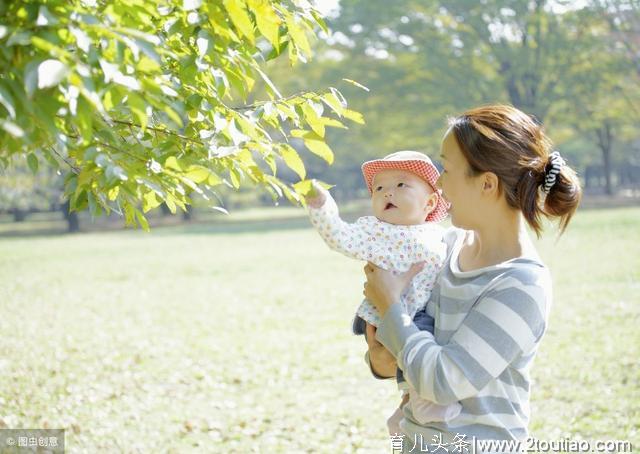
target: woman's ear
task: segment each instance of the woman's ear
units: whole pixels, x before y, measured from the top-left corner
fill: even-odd
[[[492,172],[485,172],[482,176],[482,190],[484,194],[489,195],[497,195],[499,191],[499,180],[496,174]]]

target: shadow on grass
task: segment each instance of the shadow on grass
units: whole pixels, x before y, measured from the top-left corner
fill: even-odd
[[[269,212],[265,212],[242,219],[242,212],[238,212],[240,218],[232,219],[225,217],[212,218],[202,217],[185,222],[178,216],[156,217],[149,219],[152,235],[200,235],[262,233],[286,230],[311,229],[311,224],[304,211],[299,214],[269,217]],[[65,221],[53,213],[48,219],[42,216],[17,223],[9,222],[4,218],[0,224],[0,241],[12,239],[33,238],[33,239],[104,233],[145,234],[142,230],[125,227],[123,219],[118,217],[102,218],[94,221],[85,213],[81,214],[80,232],[69,233]],[[602,200],[590,197],[580,206],[579,211],[598,211],[604,208],[624,208],[639,207],[638,201],[622,203],[614,199]],[[359,216],[370,215],[368,207],[359,206],[341,210],[342,218],[348,222],[354,222]]]
[[[155,236],[172,235],[204,235],[227,234],[262,233],[274,231],[307,229],[311,228],[311,223],[305,215],[296,217],[269,219],[254,219],[231,221],[194,220],[189,222],[180,222],[160,220],[155,220],[150,221],[151,230],[150,234]],[[34,239],[76,235],[110,233],[137,233],[144,236],[147,232],[137,229],[123,227],[122,222],[116,224],[110,223],[91,224],[90,221],[83,223],[80,231],[75,233],[69,233],[62,222],[59,226],[54,224],[44,227],[36,225],[22,225],[20,229],[8,229],[0,232],[0,241],[11,239]],[[356,219],[353,215],[347,215],[347,220]]]
[[[218,223],[207,222],[184,224],[173,226],[162,226],[152,227],[152,233],[155,235],[167,235],[184,234],[188,235],[207,234],[231,234],[254,233],[264,233],[272,231],[307,229],[311,228],[310,221],[305,217],[299,217],[297,218],[288,218],[238,221],[234,222],[230,221]]]

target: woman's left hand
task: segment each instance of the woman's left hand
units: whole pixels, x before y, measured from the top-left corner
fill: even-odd
[[[378,267],[369,261],[364,268],[367,281],[365,282],[363,293],[369,302],[377,308],[382,318],[390,306],[395,303],[400,301],[400,296],[413,277],[421,271],[425,264],[424,262],[415,263],[409,270],[401,274],[395,275],[391,272]]]

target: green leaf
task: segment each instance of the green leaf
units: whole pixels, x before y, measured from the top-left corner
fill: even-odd
[[[163,167],[179,171],[183,171],[175,156],[171,156],[166,159],[166,160]]]
[[[337,95],[332,91],[332,92],[324,94],[321,98],[338,116],[342,116],[345,109]]]
[[[300,106],[305,116],[305,119],[313,131],[320,136],[324,138],[325,132],[324,124],[320,120],[318,115],[309,102],[306,102]]]
[[[327,27],[326,23],[318,11],[314,10],[310,10],[313,17],[317,23],[326,34],[330,33],[329,32],[328,25]]]
[[[322,137],[311,131],[297,130],[292,130],[290,134],[294,137],[302,138],[306,147],[313,153],[325,160],[330,165],[333,163],[334,157],[333,153]]]
[[[13,99],[11,95],[7,89],[2,85],[0,85],[0,103],[5,107],[9,114],[12,119],[16,119],[16,113]]]
[[[205,167],[196,165],[192,165],[187,168],[186,172],[186,176],[191,180],[196,183],[201,183],[209,178],[211,173],[209,169]]]
[[[157,61],[144,55],[140,57],[140,58],[136,65],[137,70],[144,73],[150,73],[155,72],[161,69],[160,65]]]
[[[306,139],[305,138],[304,142],[306,146],[309,150],[323,159],[330,165],[333,163],[334,157],[332,150],[329,147],[320,137],[316,137],[318,138]]]
[[[304,180],[306,176],[306,171],[302,160],[294,148],[287,144],[283,144],[280,148],[280,153],[287,166],[297,173],[301,180]]]
[[[174,195],[168,194],[165,200],[165,203],[169,209],[172,214],[176,214],[176,208],[175,199]]]
[[[342,80],[364,90],[365,91],[369,92],[370,90],[370,89],[363,85],[353,80],[345,78],[342,79]]]
[[[144,194],[142,204],[144,214],[145,213],[159,206],[162,202],[162,200],[159,200],[154,191],[150,191]]]
[[[129,225],[145,225],[145,214],[164,202],[174,212],[189,205],[197,192],[235,189],[268,185],[270,192],[296,202],[290,183],[276,178],[277,167],[290,169],[295,180],[307,178],[303,148],[331,162],[334,155],[323,140],[327,127],[345,127],[329,106],[319,107],[320,93],[288,96],[282,94],[270,73],[262,66],[266,54],[292,53],[294,60],[309,57],[316,24],[325,25],[304,0],[177,0],[165,3],[118,0],[91,6],[94,2],[9,2],[7,19],[0,26],[0,59],[6,63],[0,73],[0,167],[17,154],[28,173],[43,173],[45,163],[51,163],[71,175],[64,159],[78,169],[78,174],[66,179],[64,191],[75,209],[88,208],[94,216],[112,209],[123,216]],[[291,128],[305,129],[294,147],[286,143]],[[333,102],[340,113],[341,99],[335,96]],[[224,127],[215,117],[225,119]]]
[[[128,95],[127,103],[132,112],[138,120],[140,124],[141,128],[143,132],[146,130],[148,119],[146,112],[146,104],[143,98],[136,94],[131,91]]]
[[[305,31],[302,27],[296,20],[295,16],[287,11],[285,13],[285,19],[288,31],[296,46],[302,50],[305,54],[305,55],[310,57],[312,53]]]
[[[31,41],[32,34],[28,31],[17,31],[12,34],[7,41],[6,44],[8,47],[16,45],[23,46],[30,45]]]
[[[127,181],[128,177],[126,173],[122,167],[117,165],[108,165],[105,174],[108,183],[111,184],[117,180],[123,181]]]
[[[234,188],[237,189],[240,187],[241,180],[241,176],[239,172],[235,169],[230,167],[229,171],[231,182]]]
[[[85,143],[89,143],[93,137],[93,133],[92,122],[94,113],[91,107],[84,97],[80,97],[77,101],[76,121],[81,134]]]
[[[272,60],[277,57],[280,56],[283,51],[287,50],[290,42],[290,40],[288,39],[284,41],[280,41],[280,47],[278,48],[273,48],[265,58],[266,62]]]
[[[178,127],[178,128],[182,128],[184,125],[182,117],[169,105],[164,105],[163,110],[168,116]]]
[[[275,49],[279,49],[279,28],[281,21],[276,13],[267,0],[248,0],[248,6],[253,12],[256,20],[256,24],[259,31],[272,45]]]
[[[124,89],[121,88],[113,84],[104,94],[103,103],[106,110],[110,110],[114,107],[118,106],[124,97]]]
[[[115,201],[118,196],[119,192],[119,186],[115,186],[107,192],[107,196],[109,200],[114,201]]]
[[[136,209],[135,212],[136,219],[137,219],[139,224],[145,232],[150,232],[150,230],[148,222],[146,218],[143,213],[139,210]]]
[[[214,207],[210,207],[214,210],[219,211],[227,215],[229,215],[229,212],[225,209],[222,207],[216,206],[212,206]]]
[[[99,217],[102,213],[101,205],[98,203],[93,192],[89,191],[87,193],[87,200],[90,212],[93,217]]]
[[[343,116],[357,123],[361,124],[365,124],[365,122],[361,113],[352,110],[346,109],[343,112]]]
[[[251,44],[255,46],[255,39],[252,22],[247,12],[245,2],[244,0],[224,0],[223,3],[234,25],[239,32],[248,39]]]
[[[125,217],[125,221],[126,225],[131,226],[135,226],[135,210],[133,206],[128,202],[124,201],[126,202],[123,202],[123,209]]]
[[[223,183],[223,180],[217,175],[212,172],[211,172],[207,180],[207,183],[212,186],[215,186],[220,184]]]
[[[337,120],[331,118],[325,117],[320,117],[319,120],[324,126],[328,126],[340,128],[345,129],[349,129],[343,123]]]
[[[293,186],[294,190],[299,194],[305,196],[305,197],[309,194],[310,194],[313,188],[312,185],[312,181],[314,180],[303,180],[293,184]]]
[[[34,175],[38,172],[38,161],[37,156],[33,154],[29,154],[27,157],[27,160],[29,168],[30,168]]]
[[[24,80],[25,90],[29,99],[32,97],[38,85],[38,67],[40,63],[40,60],[32,60],[27,63],[25,67],[24,74]]]

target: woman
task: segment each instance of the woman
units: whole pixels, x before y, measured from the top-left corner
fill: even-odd
[[[435,333],[419,331],[398,302],[403,289],[420,268],[417,264],[404,275],[396,276],[369,263],[364,267],[367,280],[363,293],[382,314],[380,327],[367,326],[368,358],[372,372],[379,378],[393,376],[397,364],[410,384],[422,398],[441,404],[459,402],[463,408],[461,414],[448,422],[419,424],[412,416],[410,405],[405,405],[400,426],[405,436],[403,446],[406,451],[420,452],[415,443],[432,443],[436,439],[451,443],[455,440],[522,440],[528,436],[530,385],[529,371],[546,327],[551,299],[550,275],[528,236],[527,225],[539,236],[541,232],[541,217],[559,218],[561,233],[566,228],[580,201],[581,191],[576,175],[564,162],[558,152],[551,152],[551,143],[538,123],[528,115],[510,106],[496,105],[472,109],[452,120],[442,142],[441,157],[444,169],[438,183],[444,198],[451,203],[450,213],[453,226],[446,234],[447,257],[426,309],[435,319]]]

